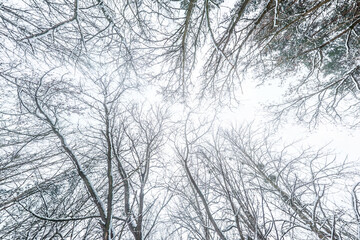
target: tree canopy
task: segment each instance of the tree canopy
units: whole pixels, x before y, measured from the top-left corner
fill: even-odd
[[[360,239],[359,189],[357,166],[326,151],[290,144],[285,146],[269,134],[269,129],[261,130],[248,126],[229,127],[217,123],[213,111],[190,107],[194,99],[209,103],[211,107],[228,105],[241,96],[242,84],[252,80],[258,87],[277,84],[287,91],[281,101],[270,104],[277,120],[289,115],[303,122],[316,124],[329,120],[355,128],[359,126],[360,58],[360,2],[356,0],[247,0],[232,1],[212,0],[138,0],[0,0],[0,239],[205,239]],[[162,96],[162,101],[152,104],[143,100],[149,89]]]

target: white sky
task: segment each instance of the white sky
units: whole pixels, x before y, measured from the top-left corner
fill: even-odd
[[[348,155],[355,160],[359,159],[360,155],[360,129],[349,129],[348,127],[333,123],[322,123],[315,127],[310,127],[306,124],[302,124],[294,120],[286,123],[282,123],[278,130],[278,135],[286,141],[290,142],[301,139],[307,144],[321,147],[329,143],[329,148],[334,150],[342,155]],[[280,88],[275,86],[255,86],[255,84],[247,84],[243,87],[244,93],[241,98],[239,108],[232,111],[228,110],[224,116],[224,121],[234,124],[242,122],[248,122],[255,121],[255,124],[264,126],[264,125],[269,124],[270,119],[274,117],[264,109],[264,105],[274,102],[279,102],[283,96]]]
[[[356,161],[360,159],[360,129],[349,129],[348,127],[333,123],[322,123],[315,127],[310,128],[308,125],[300,123],[294,120],[290,120],[286,123],[282,123],[276,130],[276,138],[280,138],[286,144],[293,142],[298,141],[300,145],[309,146],[313,146],[315,150],[326,145],[328,150],[338,154],[340,160],[342,160],[347,156],[350,161]],[[274,128],[271,120],[274,116],[267,112],[264,105],[274,102],[279,102],[282,98],[283,88],[274,85],[268,86],[258,86],[251,80],[242,84],[243,92],[239,94],[239,105],[235,107],[221,107],[217,109],[217,115],[220,126],[239,126],[243,124],[252,123],[255,128]],[[161,96],[156,93],[156,88],[152,87],[145,91],[142,96],[146,102],[155,103],[161,102]],[[172,112],[178,113],[180,116],[185,113],[184,108],[178,104],[171,107]],[[210,116],[209,108],[203,104],[203,111],[206,107],[205,113]],[[289,119],[293,118],[289,115]]]

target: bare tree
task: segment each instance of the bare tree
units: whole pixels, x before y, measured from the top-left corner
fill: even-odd
[[[151,79],[162,87],[167,96],[184,96],[195,91],[196,95],[202,97],[209,95],[215,99],[236,98],[242,80],[253,74],[256,79],[266,83],[275,78],[292,79],[284,82],[289,91],[288,98],[277,112],[281,115],[293,109],[300,119],[312,122],[318,120],[322,116],[330,116],[336,119],[344,118],[351,109],[350,115],[358,114],[359,70],[358,62],[359,4],[357,0],[345,1],[325,0],[321,1],[243,0],[230,3],[223,1],[197,1],[193,0],[169,1],[145,1],[137,2],[104,0],[82,1],[36,1],[21,0],[0,4],[1,28],[0,35],[4,42],[0,49],[0,56],[3,63],[0,70],[1,75],[7,73],[9,69],[23,70],[27,63],[45,64],[52,65],[76,64],[77,69],[87,74],[93,68],[101,69],[105,64],[108,69],[122,77],[126,76],[139,84]],[[202,67],[203,71],[198,76],[192,73]]]
[[[49,238],[56,235],[73,238],[84,236],[91,238],[98,238],[101,231],[103,239],[113,239],[131,232],[135,239],[147,239],[156,226],[158,216],[166,202],[156,203],[152,192],[155,185],[149,184],[151,169],[159,163],[162,144],[164,138],[165,116],[163,111],[154,109],[148,113],[138,107],[126,107],[125,92],[129,89],[119,81],[104,79],[95,79],[89,89],[76,87],[64,78],[60,80],[55,72],[48,71],[38,78],[34,75],[32,79],[8,79],[7,83],[13,87],[15,112],[2,111],[2,114],[7,121],[2,123],[2,134],[8,139],[2,145],[4,161],[1,166],[2,177],[1,186],[9,199],[2,204],[2,212],[7,212],[4,221],[3,237],[27,236]],[[20,225],[11,225],[12,219],[23,212],[27,213],[18,220]],[[91,87],[97,91],[90,94]],[[23,121],[27,126],[21,125]]]
[[[296,239],[302,234],[310,238],[329,239],[355,239],[359,237],[358,184],[346,181],[346,175],[352,176],[347,164],[310,149],[296,154],[292,147],[277,146],[269,136],[259,137],[248,128],[228,130],[208,123],[196,122],[188,116],[183,128],[169,127],[166,107],[157,108],[139,104],[135,95],[141,95],[142,86],[155,83],[167,97],[180,96],[186,103],[188,95],[211,101],[235,98],[243,80],[250,76],[262,85],[280,79],[282,86],[288,88],[288,97],[275,106],[278,119],[292,111],[300,121],[315,123],[328,116],[336,120],[349,120],[351,125],[358,125],[359,107],[359,44],[360,2],[355,0],[288,1],[284,0],[241,0],[237,1],[205,0],[156,1],[74,0],[17,0],[0,2],[0,238],[9,239],[39,238],[44,239],[164,239],[168,237],[196,239]],[[335,190],[345,194],[351,205],[331,199]],[[343,189],[351,185],[351,195]],[[173,143],[175,151],[171,153],[169,143]]]
[[[180,208],[175,213],[175,220],[180,230],[196,239],[302,239],[306,236],[318,239],[357,239],[357,228],[356,215],[351,213],[350,199],[351,195],[344,187],[347,178],[353,174],[350,164],[341,161],[321,151],[313,152],[309,148],[297,154],[292,145],[281,147],[272,144],[269,137],[261,137],[248,128],[228,130],[219,130],[212,139],[205,137],[200,137],[198,129],[186,127],[184,148],[177,147],[177,155],[183,167],[184,173],[182,183],[174,189],[179,197]],[[347,204],[341,203],[341,198],[336,199],[339,191],[346,196]],[[355,191],[353,197],[353,203],[357,202]],[[355,214],[357,208],[354,204]]]

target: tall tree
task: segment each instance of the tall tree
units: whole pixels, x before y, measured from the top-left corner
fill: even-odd
[[[261,84],[277,82],[280,79],[283,87],[288,89],[288,96],[274,108],[279,118],[291,111],[302,121],[316,123],[325,116],[336,120],[349,120],[350,125],[359,125],[359,33],[360,3],[356,0],[239,0],[239,1],[203,0],[125,1],[125,0],[14,0],[0,2],[0,239],[166,239],[169,236],[190,239],[292,239],[303,233],[311,239],[355,239],[360,234],[360,222],[358,194],[359,184],[349,186],[342,182],[346,179],[347,165],[338,164],[319,152],[305,151],[297,155],[289,148],[270,146],[271,139],[265,136],[261,141],[253,137],[254,133],[247,129],[234,129],[229,131],[214,125],[205,130],[197,125],[185,113],[173,115],[174,125],[169,125],[166,107],[153,108],[138,103],[138,95],[144,95],[143,88],[155,84],[166,97],[179,97],[187,103],[195,96],[204,100],[236,99],[241,83],[248,77]],[[351,198],[352,205],[344,205],[330,200],[337,183],[342,186],[341,192]],[[344,192],[344,186],[350,187],[351,195]],[[173,127],[180,122],[185,128]]]
[[[142,239],[146,236],[150,236],[156,225],[157,217],[162,208],[160,203],[155,202],[153,191],[154,184],[149,184],[151,177],[153,167],[160,163],[160,155],[164,134],[166,117],[161,109],[154,109],[147,113],[134,105],[126,108],[125,92],[129,89],[121,82],[102,78],[96,79],[82,87],[76,86],[67,79],[60,76],[55,72],[49,71],[40,76],[24,79],[7,79],[8,87],[12,86],[13,99],[6,98],[14,104],[10,112],[5,108],[1,114],[7,120],[2,122],[1,134],[7,138],[2,142],[2,158],[10,160],[2,162],[2,189],[10,200],[2,204],[2,211],[7,211],[1,233],[3,238],[30,237],[49,238],[60,234],[63,238],[78,238],[84,235],[98,240],[100,231],[103,239],[112,239],[132,233],[136,239]],[[14,220],[22,225],[12,224]],[[28,214],[17,215],[24,212]]]
[[[184,176],[175,180],[179,182],[174,189],[178,196],[179,206],[174,212],[174,218],[180,233],[196,239],[300,239],[307,237],[317,239],[357,239],[357,215],[352,213],[351,194],[344,186],[345,179],[352,175],[351,164],[338,162],[333,157],[320,151],[314,153],[309,148],[299,152],[291,145],[283,147],[273,144],[269,137],[265,137],[247,128],[227,130],[220,130],[214,134],[212,138],[200,137],[201,133],[198,127],[194,128],[188,123],[184,129],[185,145],[176,148],[179,161],[183,168]],[[340,198],[331,200],[335,190],[346,196],[347,204],[340,204]],[[356,185],[353,194],[353,201],[357,202]],[[354,183],[349,183],[349,188]]]

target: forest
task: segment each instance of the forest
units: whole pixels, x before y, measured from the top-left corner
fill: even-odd
[[[360,170],[359,166],[360,100],[360,0],[82,0],[0,0],[0,239],[107,240],[263,240],[360,239]],[[309,138],[320,129],[325,129],[325,139],[314,141]]]

